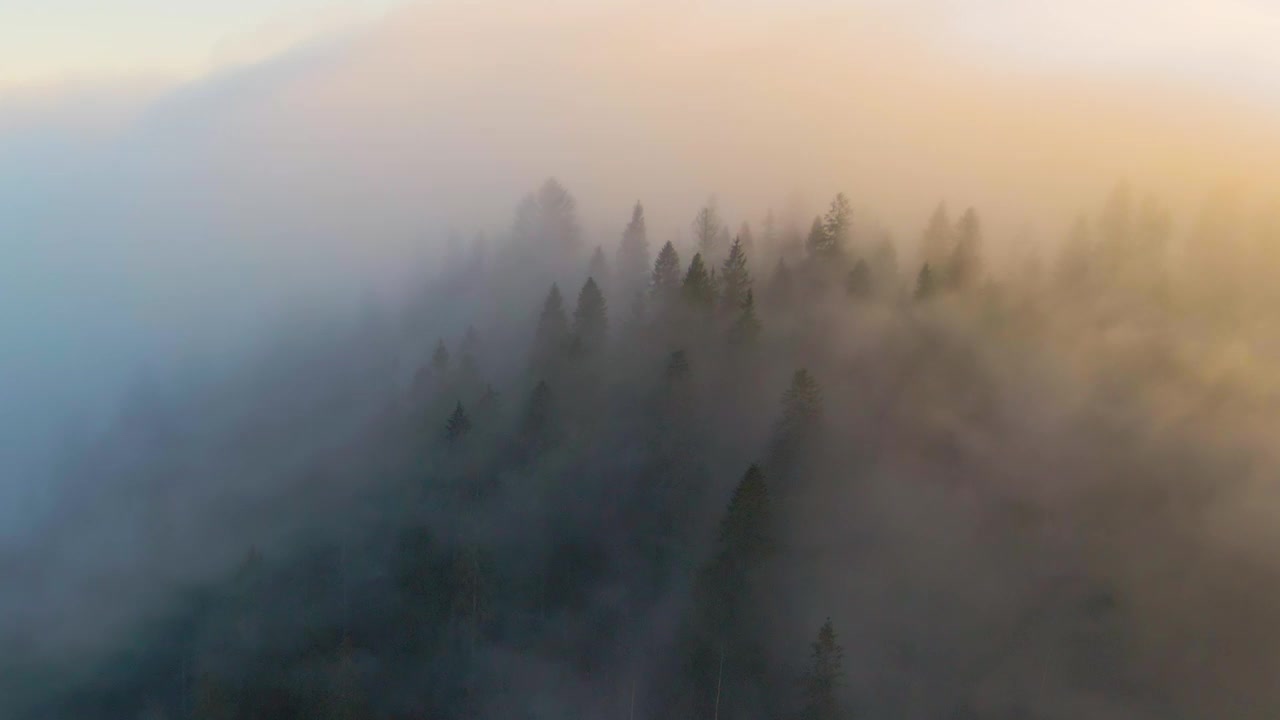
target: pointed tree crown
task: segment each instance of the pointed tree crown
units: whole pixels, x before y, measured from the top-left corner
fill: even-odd
[[[586,352],[596,351],[603,343],[607,332],[607,319],[606,302],[594,278],[588,277],[579,294],[574,314],[574,324],[573,331],[576,340]]]
[[[733,242],[729,253],[722,266],[720,277],[721,290],[720,297],[722,307],[731,310],[739,309],[751,287],[751,280],[747,265],[747,257],[741,236]]]
[[[701,254],[697,253],[693,258],[685,275],[682,285],[682,292],[685,299],[691,306],[702,308],[709,308],[714,303],[714,292],[712,282]]]
[[[655,261],[650,282],[650,290],[654,299],[660,303],[668,303],[677,296],[681,285],[679,256],[671,242],[667,242],[662,247]]]

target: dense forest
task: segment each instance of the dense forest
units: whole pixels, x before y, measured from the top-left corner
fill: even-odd
[[[739,225],[709,201],[690,222],[686,243],[652,238],[640,202],[609,238],[587,237],[568,189],[550,179],[520,202],[508,233],[451,241],[412,299],[369,303],[353,318],[298,318],[235,372],[194,382],[141,384],[109,431],[68,447],[60,473],[71,496],[37,551],[0,557],[5,582],[30,589],[1,604],[0,709],[7,719],[416,720],[455,718],[777,719],[894,718],[1274,718],[1279,711],[1280,577],[1264,546],[1273,531],[1248,510],[1274,498],[1280,383],[1269,249],[1280,242],[1280,226],[1214,197],[1187,220],[1122,184],[1057,241],[995,255],[978,211],[939,206],[911,238],[895,239],[839,194],[811,221],[765,211]]]

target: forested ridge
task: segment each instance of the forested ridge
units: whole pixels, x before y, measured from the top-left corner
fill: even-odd
[[[16,718],[282,719],[643,718],[830,720],[837,718],[1265,718],[1280,711],[1277,576],[1243,511],[1270,496],[1280,379],[1269,252],[1278,224],[1236,219],[1213,201],[1189,224],[1122,185],[1057,241],[992,258],[979,212],[940,207],[905,241],[864,220],[842,193],[809,223],[765,211],[739,226],[709,202],[690,223],[687,244],[653,238],[640,202],[611,238],[587,237],[568,189],[550,179],[520,203],[508,233],[452,242],[415,297],[341,320],[313,318],[286,328],[239,372],[193,384],[142,386],[113,428],[68,450],[63,471],[73,496],[35,562],[0,556],[10,581],[44,589],[67,567],[89,568],[70,600],[17,606],[0,630],[0,707]]]

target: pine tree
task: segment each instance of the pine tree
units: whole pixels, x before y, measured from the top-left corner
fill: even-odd
[[[722,225],[714,198],[701,208],[695,217],[692,225],[698,252],[712,258],[718,247],[722,229]]]
[[[712,284],[701,254],[697,253],[693,258],[685,275],[681,288],[682,295],[689,306],[696,309],[710,309],[714,303],[714,292]]]
[[[931,299],[937,292],[936,282],[933,272],[929,264],[925,263],[921,268],[917,276],[914,298],[919,301]]]
[[[823,413],[821,391],[815,379],[806,369],[800,369],[795,372],[788,388],[783,397],[781,414],[776,426],[768,467],[775,477],[794,477],[819,439]]]
[[[736,487],[720,527],[720,540],[723,551],[737,564],[744,567],[756,567],[773,548],[772,527],[768,489],[762,472],[757,465],[751,464]]]
[[[739,312],[729,331],[729,341],[735,345],[750,345],[758,338],[761,327],[754,305],[754,298],[752,290],[748,289],[745,297],[740,306]]]
[[[438,378],[443,378],[448,372],[450,365],[450,354],[442,339],[439,339],[431,360],[432,368]]]
[[[929,265],[933,268],[944,267],[946,262],[950,259],[954,248],[954,236],[946,205],[941,202],[931,216],[920,242],[920,263]]]
[[[971,208],[966,211],[956,225],[956,243],[947,267],[946,284],[950,289],[963,291],[974,287],[980,279],[982,270],[981,265],[981,227],[976,212]]]
[[[720,279],[721,290],[720,296],[721,307],[729,311],[734,311],[740,308],[747,295],[751,290],[751,280],[747,265],[747,256],[740,236],[734,240],[729,253],[723,264]]]
[[[450,415],[445,424],[444,433],[445,440],[451,444],[458,442],[464,438],[470,431],[472,426],[469,418],[463,407],[462,403],[458,402],[454,410]]]
[[[603,346],[607,332],[607,317],[605,300],[593,278],[588,278],[581,289],[574,313],[574,324],[573,331],[575,341],[583,353],[592,354]]]
[[[828,618],[818,631],[817,638],[811,645],[810,664],[802,679],[803,706],[799,714],[800,720],[836,720],[842,716],[837,691],[843,679],[843,651],[838,642],[831,620]]]
[[[649,244],[647,238],[646,226],[643,206],[638,201],[634,206],[631,219],[623,232],[617,255],[616,263],[620,286],[628,293],[640,288],[644,285],[651,267]]]
[[[862,300],[869,298],[872,294],[872,281],[870,268],[865,260],[859,259],[847,275],[845,285],[847,293],[852,297]]]
[[[821,217],[815,216],[805,243],[808,256],[815,261],[831,257],[834,246],[826,231]]]
[[[823,234],[826,242],[822,254],[827,257],[836,257],[848,249],[852,228],[852,209],[847,197],[842,193],[838,193],[831,203],[822,223]]]
[[[597,246],[592,255],[588,268],[588,277],[594,279],[597,285],[607,288],[611,287],[611,272],[603,250],[600,246]]]
[[[562,297],[557,285],[553,284],[544,303],[535,333],[532,362],[535,370],[540,373],[546,373],[552,370],[565,351],[569,333],[569,327]]]
[[[742,221],[736,241],[741,243],[743,252],[749,254],[755,249],[755,239],[749,221]]]
[[[650,292],[656,307],[665,308],[679,296],[681,284],[680,275],[680,262],[678,254],[670,241],[663,245],[655,262],[650,281]]]

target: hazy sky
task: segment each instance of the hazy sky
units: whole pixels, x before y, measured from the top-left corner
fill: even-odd
[[[1012,58],[1037,66],[1093,73],[1132,73],[1209,87],[1272,106],[1280,104],[1280,0],[901,0],[818,0],[834,7],[874,5],[923,31],[992,55],[995,60]],[[166,77],[190,77],[224,65],[260,59],[308,37],[372,19],[405,0],[0,0],[0,88],[137,74]],[[746,0],[738,4],[767,6],[784,0]],[[706,6],[726,0],[702,0]]]

